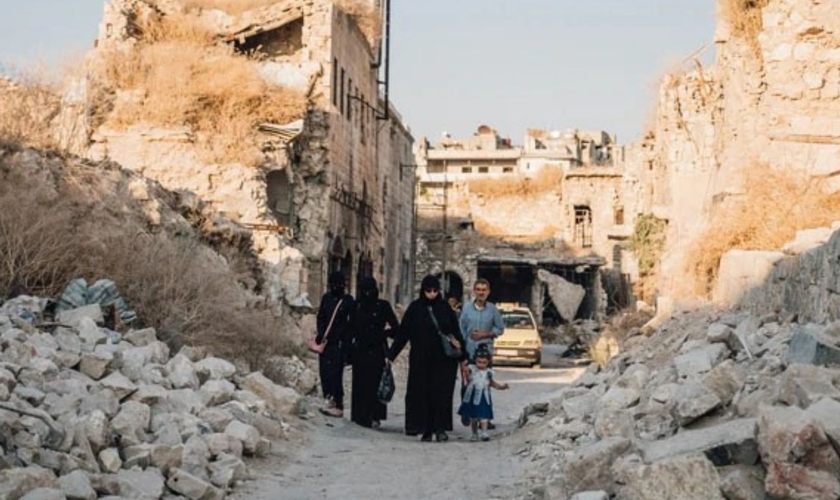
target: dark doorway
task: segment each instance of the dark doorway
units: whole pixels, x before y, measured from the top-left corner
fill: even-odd
[[[489,300],[495,303],[517,303],[532,307],[533,289],[535,281],[534,267],[526,263],[504,262],[481,262],[478,267],[478,277],[486,279],[491,283],[491,293]]]
[[[443,275],[439,274],[437,276],[441,281],[444,293],[444,298],[447,299],[453,296],[459,303],[463,303],[464,293],[464,283],[462,278],[456,272],[450,271],[446,271]]]

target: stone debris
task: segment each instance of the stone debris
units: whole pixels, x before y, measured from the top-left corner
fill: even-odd
[[[242,455],[265,457],[271,452],[271,438],[283,437],[288,426],[283,421],[296,413],[301,395],[294,389],[278,385],[259,373],[238,373],[235,365],[223,359],[207,356],[203,350],[187,348],[171,355],[168,347],[157,339],[154,329],[132,330],[122,335],[99,326],[102,318],[98,303],[60,311],[60,326],[40,321],[44,300],[21,295],[0,305],[0,498],[88,500],[111,497],[154,500],[179,496],[197,500],[224,499],[229,489],[249,476]],[[300,360],[291,357],[284,372],[295,375],[295,385],[307,387],[316,377]]]
[[[679,313],[647,337],[633,337],[625,342],[624,350],[602,367],[595,365],[547,404],[543,418],[520,421],[524,431],[535,429],[520,456],[528,456],[537,465],[528,471],[528,495],[539,498],[616,498],[624,500],[721,499],[840,499],[840,359],[834,356],[840,349],[840,324],[798,324],[793,316],[782,321],[775,315],[756,316],[747,312],[722,316],[713,310]]]

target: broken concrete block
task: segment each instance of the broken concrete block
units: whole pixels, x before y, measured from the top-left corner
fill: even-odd
[[[817,419],[808,412],[796,407],[774,407],[763,405],[759,409],[758,427],[759,425],[758,442],[762,460],[765,465],[795,463],[804,465],[811,469],[826,471],[840,477],[840,460]]]
[[[233,420],[226,428],[224,433],[237,439],[242,442],[244,451],[249,454],[253,454],[259,445],[260,435],[256,428],[241,422],[237,420]]]
[[[793,381],[795,390],[794,391],[798,404],[803,408],[807,408],[814,403],[824,398],[840,399],[840,391],[832,384],[823,380],[800,378]]]
[[[110,424],[113,432],[121,437],[120,443],[124,446],[136,445],[145,442],[147,433],[150,426],[151,418],[151,409],[147,405],[134,401],[128,401],[122,405],[119,413],[112,419]]]
[[[236,374],[236,367],[231,363],[223,359],[212,357],[208,357],[196,362],[194,366],[199,376],[207,380],[216,380],[229,379]]]
[[[134,383],[119,372],[114,372],[109,375],[100,381],[102,387],[112,390],[118,400],[122,400],[136,391],[137,387]]]
[[[632,449],[632,442],[626,438],[615,437],[605,439],[593,444],[582,447],[568,453],[566,462],[564,487],[567,494],[600,488],[610,492],[614,490],[612,473],[611,469],[614,461],[621,456],[629,453]]]
[[[209,464],[208,467],[211,482],[216,486],[223,489],[232,486],[234,482],[246,479],[247,474],[247,470],[243,461],[235,456],[227,454],[221,454],[215,462]]]
[[[638,404],[641,397],[641,393],[638,389],[632,388],[622,388],[614,385],[600,398],[599,403],[600,407],[618,410],[629,408]]]
[[[639,467],[626,474],[627,485],[621,490],[622,498],[630,500],[725,500],[720,490],[718,473],[710,461],[702,455],[689,455],[645,466]]]
[[[711,371],[704,376],[702,383],[705,387],[715,393],[721,401],[722,405],[726,406],[731,403],[737,393],[741,390],[744,385],[745,380],[742,371],[734,361],[727,360],[712,369]]]
[[[169,391],[166,398],[166,404],[169,412],[174,413],[184,413],[196,415],[206,408],[204,401],[197,391],[190,389],[178,389]]]
[[[160,471],[154,468],[150,468],[145,470],[120,470],[117,474],[117,478],[120,488],[120,493],[121,497],[142,500],[158,500],[163,496],[165,487],[164,478]]]
[[[571,283],[560,276],[545,270],[540,269],[538,272],[538,279],[547,285],[548,290],[548,294],[561,316],[569,322],[573,321],[582,302],[586,295],[586,291],[582,286]]]
[[[236,389],[235,385],[227,380],[222,379],[220,380],[209,380],[202,385],[199,391],[206,405],[211,406],[216,406],[225,403],[233,398],[234,393]]]
[[[181,469],[195,476],[203,479],[207,479],[206,469],[211,457],[211,453],[203,436],[196,435],[189,438],[183,446],[181,457]],[[239,439],[235,436],[230,436],[234,439]]]
[[[259,458],[266,458],[270,455],[272,447],[272,442],[265,438],[261,438],[258,443],[254,455]],[[237,454],[235,448],[231,453],[232,455],[241,456],[241,451]]]
[[[301,396],[293,389],[275,384],[261,373],[256,372],[249,375],[242,380],[240,385],[242,389],[249,390],[266,401],[270,408],[274,411],[276,415],[288,415],[295,414]]]
[[[169,478],[166,484],[169,489],[192,500],[213,500],[218,499],[220,500],[224,498],[224,493],[215,488],[213,485],[185,471],[178,469],[174,469],[171,473]]]
[[[95,410],[81,417],[78,425],[81,433],[87,440],[94,453],[96,453],[110,446],[112,439],[111,431],[108,419],[104,412],[100,410]]]
[[[26,493],[39,488],[45,488],[58,489],[58,481],[53,471],[37,466],[30,466],[21,468],[13,468],[4,470],[0,470],[0,498],[22,498]]]
[[[108,335],[102,331],[92,319],[84,317],[80,319],[77,329],[79,333],[79,337],[82,342],[82,350],[86,352],[92,352],[97,345],[106,344],[108,341]]]
[[[721,405],[721,401],[716,394],[698,382],[694,381],[689,381],[681,386],[677,391],[674,398],[674,402],[670,412],[677,424],[681,426],[685,426],[716,409]]]
[[[86,352],[81,355],[80,371],[94,380],[99,380],[104,376],[114,359],[114,355],[106,352]]]
[[[810,364],[822,366],[835,365],[840,365],[840,348],[838,348],[834,340],[830,338],[805,327],[797,327],[792,336],[789,345],[787,357],[789,363],[797,363]]]
[[[70,500],[96,500],[98,496],[97,493],[91,485],[90,479],[86,473],[77,470],[59,478],[59,482],[60,488],[64,495]]]
[[[715,343],[689,352],[674,358],[674,366],[680,378],[695,379],[704,374],[712,370],[712,368],[727,358],[731,353],[728,347],[723,344]]]
[[[179,354],[172,358],[166,365],[169,380],[172,384],[173,388],[178,389],[198,389],[200,384],[198,377],[191,361],[184,356]]]
[[[766,495],[764,486],[765,474],[763,469],[760,465],[754,466],[735,465],[725,467],[718,469],[721,479],[721,491],[728,500],[766,500]]]
[[[129,399],[146,405],[153,406],[161,401],[165,401],[168,395],[169,391],[161,386],[154,384],[141,384],[133,395]]]
[[[840,483],[836,475],[820,470],[813,469],[797,464],[777,462],[773,461],[767,467],[767,475],[765,481],[765,490],[772,498],[789,499],[799,499],[803,500],[810,499],[827,500],[840,498]]]
[[[588,491],[577,493],[571,496],[569,500],[609,500],[609,495],[604,491]]]
[[[582,420],[587,418],[591,418],[598,404],[599,396],[594,393],[588,392],[585,394],[563,400],[561,404],[566,416],[571,420]]]
[[[594,429],[597,436],[602,439],[609,437],[623,437],[627,439],[633,439],[635,436],[635,424],[633,414],[629,411],[614,411],[607,409],[599,411],[595,420]]]
[[[60,324],[75,328],[80,326],[83,319],[89,319],[95,324],[104,322],[104,318],[100,304],[92,304],[74,309],[62,311],[59,312],[56,317],[56,321]]]
[[[652,463],[680,456],[698,453],[703,453],[717,467],[734,464],[753,465],[758,461],[759,457],[756,439],[756,419],[739,419],[703,429],[685,431],[668,438],[662,440],[646,443],[641,447],[642,454],[646,462]]]
[[[122,466],[122,462],[118,450],[115,448],[106,448],[99,452],[98,459],[99,457],[99,462],[104,472],[113,473],[117,472]]]
[[[674,383],[668,383],[653,388],[650,397],[654,401],[658,403],[665,404],[671,403],[681,385]]]
[[[249,411],[260,413],[264,412],[268,409],[268,405],[265,400],[264,400],[252,392],[247,390],[236,390],[233,396],[233,400],[240,402],[246,405]]]
[[[48,488],[36,488],[22,496],[19,500],[66,500],[67,498],[60,489]]]
[[[141,347],[149,345],[157,340],[156,332],[154,328],[145,328],[147,329],[136,330],[132,330],[125,334],[123,338],[126,341],[137,347]]]

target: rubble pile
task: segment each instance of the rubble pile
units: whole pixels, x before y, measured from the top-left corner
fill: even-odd
[[[530,445],[522,450],[538,466],[530,468],[529,493],[530,498],[561,499],[685,500],[836,499],[840,497],[840,323],[797,323],[797,316],[771,313],[760,316],[747,312],[721,312],[706,310],[680,314],[648,337],[638,334],[626,340],[623,353],[612,359],[603,370],[595,363],[539,416],[523,414],[524,434]]]
[[[123,334],[99,326],[104,317],[99,303],[59,312],[54,321],[44,321],[46,300],[24,296],[9,300],[0,307],[0,499],[93,499],[102,497],[136,499],[180,498],[208,500],[224,498],[229,489],[248,476],[243,456],[266,457],[274,439],[283,438],[289,428],[283,419],[297,412],[300,396],[296,390],[276,384],[260,373],[243,373],[226,360],[206,355],[201,349],[186,347],[173,354],[152,329],[130,330]],[[295,368],[299,380],[312,378]]]

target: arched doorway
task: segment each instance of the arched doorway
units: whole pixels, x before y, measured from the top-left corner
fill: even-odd
[[[366,277],[372,277],[373,273],[374,265],[369,251],[365,254],[360,255],[359,259],[357,277],[356,289],[358,290],[362,279]]]

